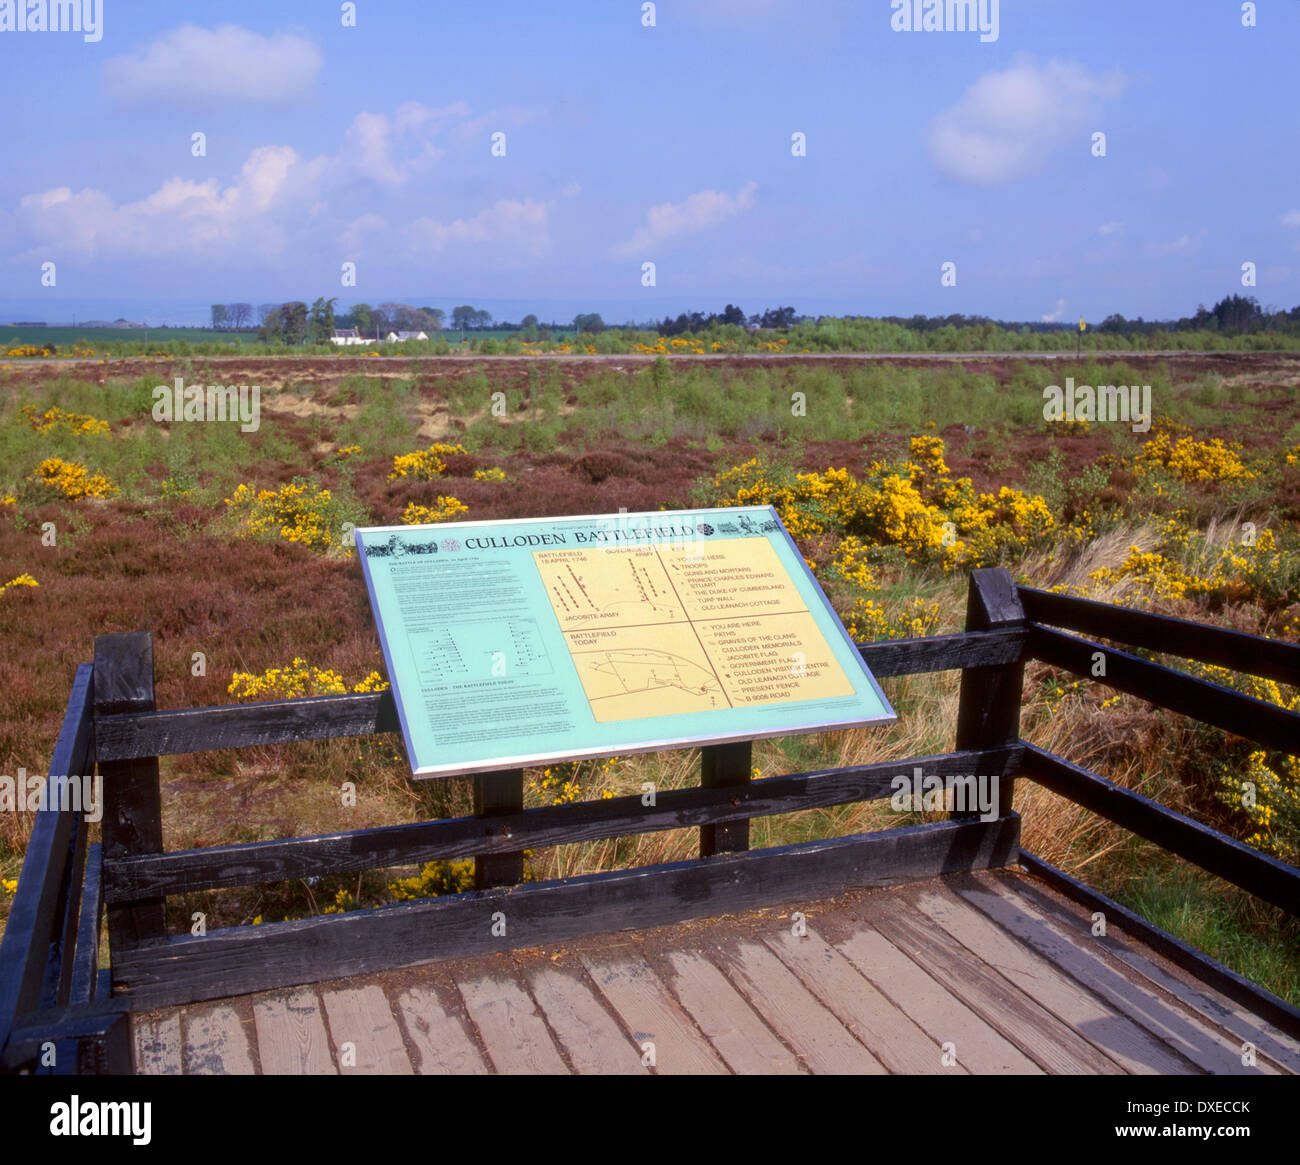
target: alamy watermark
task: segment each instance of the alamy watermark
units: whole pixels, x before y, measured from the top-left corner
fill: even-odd
[[[20,766],[16,776],[0,775],[0,811],[17,812],[35,812],[50,809],[83,813],[87,822],[92,824],[101,821],[103,813],[102,775],[56,775],[49,778],[29,773]]]
[[[158,422],[227,421],[241,421],[241,432],[256,432],[260,425],[260,386],[234,385],[185,385],[182,377],[176,377],[173,386],[159,385],[153,389],[154,404],[152,411],[153,419]]]
[[[1067,377],[1065,387],[1050,385],[1043,389],[1044,406],[1043,415],[1045,421],[1088,421],[1108,422],[1121,421],[1131,424],[1132,432],[1145,433],[1151,428],[1151,385],[1076,385],[1073,377]]]
[[[936,774],[924,775],[922,767],[914,767],[911,778],[904,774],[896,775],[892,780],[891,809],[896,812],[935,812],[980,813],[980,821],[992,821],[999,817],[1000,776],[968,774],[940,776]]]
[[[0,0],[0,32],[81,32],[85,42],[99,42],[103,35],[103,0]]]
[[[998,41],[1000,27],[999,0],[891,0],[890,27],[897,32],[979,32],[982,44]]]

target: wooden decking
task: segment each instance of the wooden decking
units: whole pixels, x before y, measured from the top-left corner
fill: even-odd
[[[960,875],[775,909],[365,977],[136,1015],[136,1063],[141,1073],[520,1073],[833,1073],[1271,1074],[1300,1072],[1300,1043],[1109,926],[1105,937],[1094,937],[1091,917],[1037,880],[1015,871]],[[1255,1066],[1242,1064],[1246,1044],[1254,1047]]]

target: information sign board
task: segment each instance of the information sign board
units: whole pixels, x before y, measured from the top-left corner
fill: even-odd
[[[876,724],[896,718],[772,507],[736,508],[357,529],[355,537],[414,775],[419,777],[491,771],[587,758]]]

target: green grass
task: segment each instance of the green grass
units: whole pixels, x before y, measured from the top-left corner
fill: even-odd
[[[1111,862],[1093,874],[1098,889],[1151,922],[1294,1005],[1300,1006],[1300,921],[1151,844],[1133,840]]]

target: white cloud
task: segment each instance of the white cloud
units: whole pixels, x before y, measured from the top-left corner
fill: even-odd
[[[1289,227],[1300,227],[1300,210],[1293,210],[1282,216],[1282,225]]]
[[[1039,318],[1043,323],[1059,322],[1063,317],[1066,304],[1066,299],[1060,298],[1056,302],[1053,312],[1049,314],[1044,314]]]
[[[455,244],[510,244],[515,247],[526,249],[537,257],[549,251],[548,214],[553,204],[528,198],[521,201],[504,199],[468,218],[459,218],[445,224],[425,216],[412,223],[412,233],[416,241],[436,252]]]
[[[1089,71],[1077,62],[1055,61],[1039,67],[1030,58],[1018,57],[1008,69],[985,73],[964,93],[957,103],[937,116],[929,126],[929,147],[934,164],[947,176],[969,184],[994,185],[1021,179],[1044,166],[1052,153],[1074,138],[1079,149],[1086,149],[1101,105],[1120,96],[1128,81],[1119,71],[1102,74]]]
[[[439,221],[420,216],[423,188],[407,180],[434,166],[441,156],[434,135],[454,129],[471,111],[462,102],[439,109],[409,102],[392,113],[361,113],[350,123],[336,152],[306,159],[286,145],[256,147],[229,182],[169,177],[139,201],[118,204],[104,191],[63,186],[23,196],[10,219],[9,237],[21,238],[28,249],[16,257],[27,259],[56,247],[60,253],[103,259],[175,260],[184,257],[222,266],[263,260],[281,254],[290,243],[308,253],[341,246],[349,258],[386,256],[394,260],[409,258],[411,246],[440,250],[457,245],[511,244],[511,259],[543,255],[549,251],[548,215],[554,203],[533,199],[505,200]]]
[[[1098,233],[1104,237],[1120,232],[1126,225],[1126,221],[1112,221],[1099,225],[1098,229]]]
[[[638,229],[629,240],[613,248],[612,253],[616,258],[644,257],[647,251],[675,237],[697,233],[721,223],[754,206],[757,183],[751,180],[734,195],[719,191],[705,190],[693,193],[682,203],[665,202],[648,210],[646,224]]]
[[[287,32],[265,36],[229,23],[211,30],[188,24],[167,33],[135,53],[110,58],[103,64],[102,86],[110,98],[129,104],[164,102],[172,105],[207,106],[214,102],[270,104],[287,102],[306,95],[313,87],[324,61],[320,50],[307,39]]]
[[[1171,255],[1189,255],[1198,251],[1208,232],[1204,227],[1194,235],[1185,233],[1172,241],[1148,244],[1145,248],[1145,254],[1149,257],[1161,257]]]

